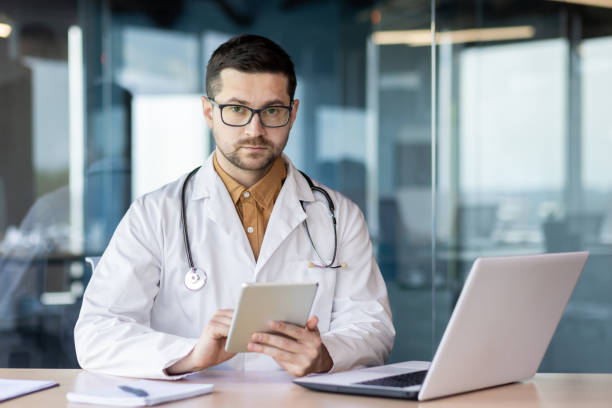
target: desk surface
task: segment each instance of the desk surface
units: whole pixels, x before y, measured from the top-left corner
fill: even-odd
[[[528,381],[421,403],[392,399],[354,396],[311,391],[292,384],[290,375],[284,372],[254,372],[208,371],[190,377],[190,381],[215,384],[214,394],[161,405],[176,407],[255,407],[261,406],[298,408],[303,407],[341,408],[346,407],[389,407],[422,406],[430,408],[447,407],[577,407],[612,407],[612,374],[540,374]],[[14,399],[1,404],[3,408],[22,407],[94,407],[94,405],[68,404],[65,396],[66,392],[93,386],[124,381],[118,377],[102,376],[75,369],[0,369],[0,378],[56,380],[61,386]]]

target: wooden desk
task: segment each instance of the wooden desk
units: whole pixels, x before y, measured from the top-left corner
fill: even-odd
[[[191,376],[191,381],[212,383],[216,386],[213,394],[161,405],[175,407],[286,407],[295,408],[392,407],[421,406],[429,408],[452,407],[573,407],[612,407],[612,374],[540,374],[528,381],[421,403],[404,400],[356,396],[310,391],[291,383],[291,376],[284,372],[252,372],[211,371]],[[0,378],[56,380],[61,386],[11,400],[1,404],[2,408],[25,407],[94,407],[94,405],[68,404],[65,396],[66,392],[106,384],[119,383],[126,380],[116,377],[101,376],[75,369],[0,369]]]

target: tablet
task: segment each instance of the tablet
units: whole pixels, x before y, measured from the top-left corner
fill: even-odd
[[[256,332],[270,332],[269,321],[283,321],[304,327],[308,320],[318,286],[318,282],[304,282],[302,283],[243,283],[240,299],[234,314],[225,348],[226,351],[232,353],[247,352],[247,345],[250,341],[252,334]]]

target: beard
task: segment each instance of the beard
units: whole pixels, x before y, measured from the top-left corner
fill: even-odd
[[[282,145],[275,145],[267,140],[260,136],[256,138],[250,138],[238,141],[232,147],[232,151],[226,151],[217,144],[217,148],[222,155],[231,163],[236,167],[243,170],[254,171],[264,170],[270,167],[273,163],[281,154],[287,142],[287,137]],[[249,152],[241,148],[246,146],[251,147],[264,147],[263,151]],[[216,141],[217,137],[213,134]]]

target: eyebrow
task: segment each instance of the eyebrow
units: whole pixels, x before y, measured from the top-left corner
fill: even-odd
[[[284,101],[283,101],[279,99],[274,99],[269,101],[263,102],[265,103],[260,106],[286,106]],[[249,102],[242,100],[238,98],[232,97],[227,101],[222,104],[227,104],[236,103],[242,105],[249,106]]]

